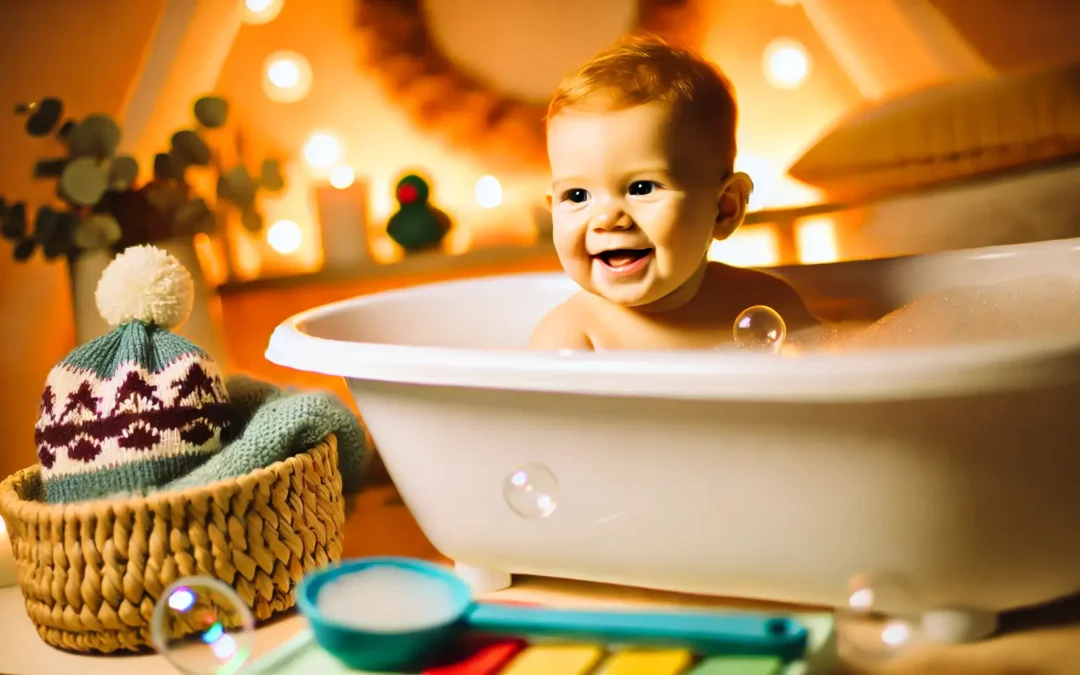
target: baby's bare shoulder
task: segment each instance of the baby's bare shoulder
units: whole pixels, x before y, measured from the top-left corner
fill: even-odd
[[[533,331],[529,344],[529,349],[540,350],[577,349],[594,349],[588,333],[591,316],[591,311],[587,303],[583,301],[579,294],[575,294],[546,314]]]
[[[809,311],[799,293],[786,281],[779,277],[764,271],[745,268],[738,268],[716,263],[710,263],[709,273],[706,278],[709,283],[715,287],[715,292],[729,295],[733,294],[744,300],[744,304],[755,304],[766,305],[776,310],[784,317],[790,328],[804,327],[819,322]]]

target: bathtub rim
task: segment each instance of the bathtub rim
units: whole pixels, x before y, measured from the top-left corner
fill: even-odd
[[[804,353],[795,358],[720,350],[586,352],[472,349],[344,341],[312,336],[305,331],[306,325],[329,315],[424,294],[433,294],[509,280],[518,283],[554,283],[563,289],[568,280],[559,272],[502,275],[434,283],[350,298],[307,310],[285,320],[273,332],[264,356],[274,364],[299,370],[363,381],[588,395],[739,401],[761,401],[827,403],[933,398],[994,393],[1080,381],[1080,336],[1011,342],[912,348],[882,348],[841,353]],[[948,252],[921,257],[987,255],[985,249]],[[1022,246],[994,247],[992,255],[1001,255],[1008,250]],[[1080,240],[1058,240],[1055,245],[1080,245]]]

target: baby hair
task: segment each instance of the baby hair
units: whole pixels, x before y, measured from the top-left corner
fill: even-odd
[[[691,50],[670,45],[658,38],[650,36],[633,36],[624,39],[595,57],[561,82],[550,103],[547,116],[549,120],[568,108],[595,108],[618,109],[660,101],[671,103],[696,124],[701,124],[703,132],[713,138],[727,170],[732,167],[736,150],[737,105],[733,86],[719,67]]]

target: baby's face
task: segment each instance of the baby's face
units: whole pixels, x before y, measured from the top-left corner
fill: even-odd
[[[724,176],[712,165],[701,136],[691,133],[692,123],[676,124],[674,106],[659,102],[608,111],[563,110],[548,122],[548,150],[553,176],[551,199],[554,243],[563,268],[582,288],[624,306],[643,307],[663,299],[691,281],[704,263],[713,235]]]

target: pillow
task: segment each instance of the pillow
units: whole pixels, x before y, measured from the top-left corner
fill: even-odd
[[[788,170],[791,177],[824,190],[831,199],[858,200],[886,193],[908,190],[1059,159],[1080,154],[1080,64],[949,82],[876,103],[853,114],[819,140]]]

